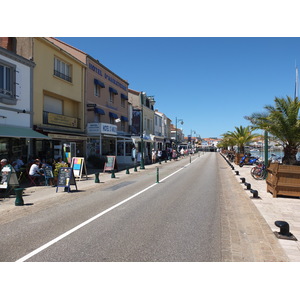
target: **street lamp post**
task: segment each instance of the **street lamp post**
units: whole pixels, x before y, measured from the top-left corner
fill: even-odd
[[[177,140],[177,123],[180,122],[182,123],[180,123],[181,125],[184,124],[183,119],[178,119],[178,121],[176,116],[175,126],[176,124],[175,138],[175,142],[176,152],[177,150],[177,143],[178,145]]]
[[[144,122],[143,117],[143,111],[144,95],[146,93],[142,92],[141,91],[140,97],[141,95],[141,124],[140,126],[141,130],[140,128],[141,134],[141,158],[140,169],[145,169],[144,162],[144,142],[143,137],[144,131],[143,120]]]

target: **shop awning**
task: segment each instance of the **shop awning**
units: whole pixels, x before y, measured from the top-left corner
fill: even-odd
[[[124,116],[121,116],[121,120],[125,122],[128,122],[128,118]]]
[[[105,88],[105,87],[104,83],[97,79],[94,79],[94,83],[97,85],[98,85],[103,88]]]
[[[127,100],[128,100],[128,97],[125,95],[121,93],[121,98]]]
[[[0,137],[4,137],[23,138],[27,138],[46,139],[51,139],[47,136],[37,132],[32,129],[27,127],[23,127],[6,125],[0,125]]]
[[[103,111],[101,108],[96,108],[95,106],[94,111],[94,112],[100,114],[101,115],[105,115],[104,109]]]
[[[110,112],[109,113],[109,117],[116,119],[118,119],[118,115],[114,113]]]
[[[109,87],[109,91],[117,95],[118,94],[117,90],[113,89],[115,88]]]

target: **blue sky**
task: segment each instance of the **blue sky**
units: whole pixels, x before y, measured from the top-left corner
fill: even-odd
[[[175,123],[175,119],[183,119],[184,125],[177,124],[179,128],[183,128],[185,135],[190,135],[192,130],[202,137],[219,137],[225,132],[234,130],[234,126],[246,126],[251,124],[243,117],[254,112],[263,111],[263,107],[268,104],[272,104],[275,97],[293,96],[295,84],[295,63],[300,64],[300,38],[277,37],[273,38],[231,37],[220,38],[216,37],[82,37],[57,37],[61,40],[91,55],[122,78],[129,82],[129,88],[139,91],[145,91],[148,95],[155,96],[156,103],[155,108],[164,113]]]

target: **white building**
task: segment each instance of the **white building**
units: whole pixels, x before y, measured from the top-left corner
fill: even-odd
[[[12,52],[0,47],[0,157],[12,160],[20,155],[27,157],[30,153],[30,142],[32,138],[48,138],[32,129],[33,111],[32,112],[33,86],[33,69],[35,65],[32,61],[26,59]]]

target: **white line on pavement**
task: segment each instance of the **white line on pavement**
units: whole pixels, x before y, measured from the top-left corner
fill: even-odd
[[[137,196],[145,192],[158,184],[159,183],[155,183],[133,195],[129,197],[115,205],[98,214],[82,223],[73,228],[47,243],[26,255],[16,261],[17,262],[24,262],[33,256],[44,250],[59,241],[88,224],[107,213],[118,207],[131,200]],[[174,172],[166,177],[160,180],[160,182],[161,182],[174,175],[182,170],[190,164],[188,164]]]

